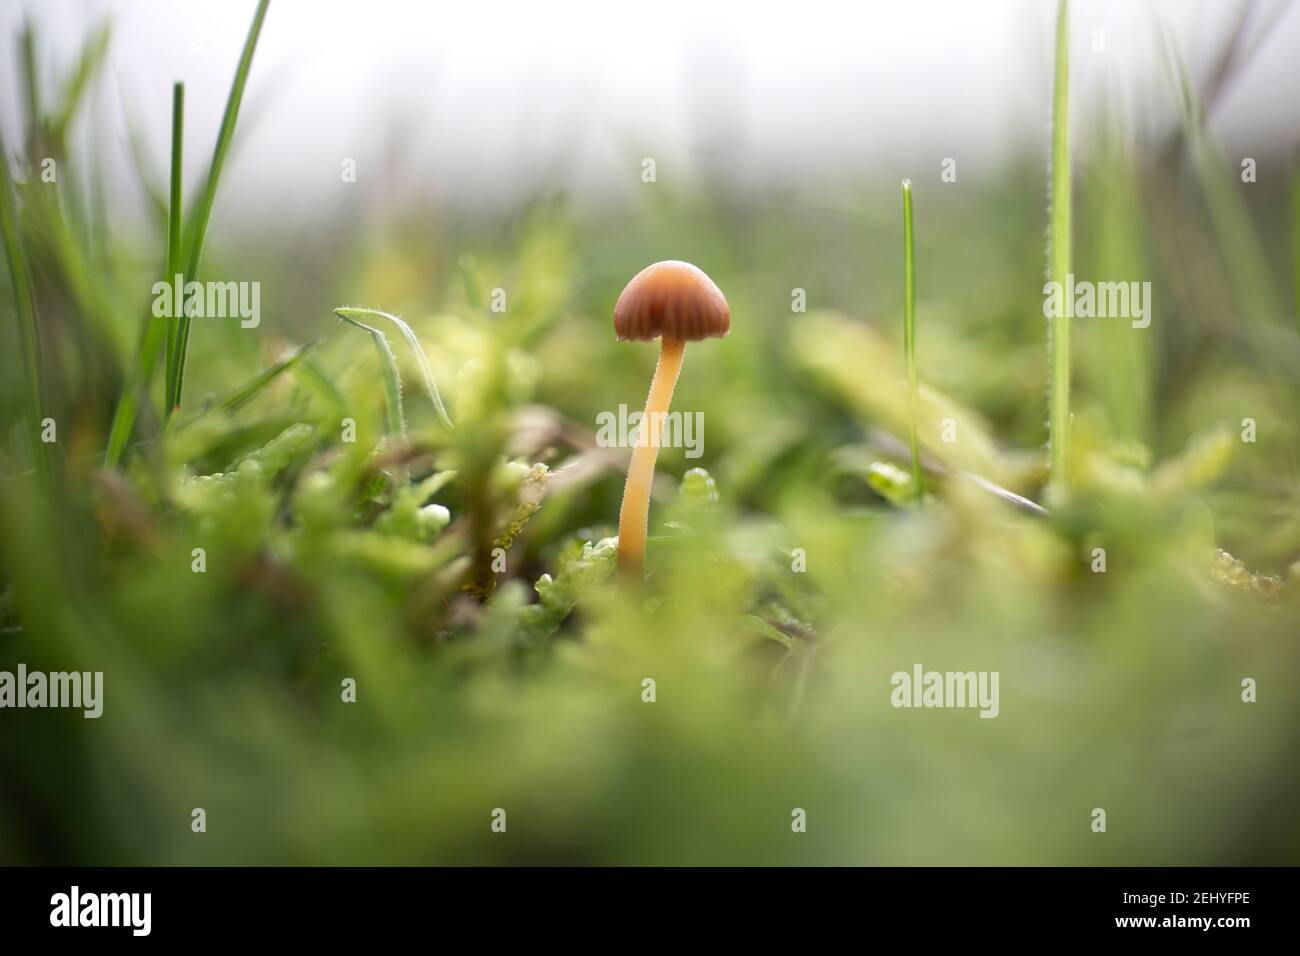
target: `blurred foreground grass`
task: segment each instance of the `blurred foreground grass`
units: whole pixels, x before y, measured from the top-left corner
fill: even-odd
[[[1267,249],[1286,242],[1285,204],[1247,211],[1228,171],[1154,167],[1105,136],[1079,158],[1075,244],[1078,275],[1154,281],[1156,309],[1150,329],[1106,319],[1076,321],[1071,499],[1047,517],[1013,505],[968,475],[1040,501],[1046,480],[1042,286],[1045,172],[1033,161],[1000,181],[916,188],[920,445],[929,471],[924,506],[911,507],[897,184],[862,181],[826,197],[772,196],[737,202],[723,189],[650,189],[629,219],[576,214],[560,197],[541,197],[494,233],[415,207],[375,227],[342,227],[320,240],[273,231],[244,245],[214,235],[204,274],[262,282],[262,325],[195,320],[183,404],[165,428],[160,375],[117,470],[103,464],[114,408],[132,380],[141,326],[166,245],[166,205],[151,237],[117,233],[103,214],[93,161],[67,148],[69,120],[36,112],[23,154],[58,158],[59,183],[43,184],[36,164],[14,184],[3,324],[0,669],[104,671],[105,713],[7,710],[0,715],[0,863],[1294,863],[1300,858],[1299,781],[1297,386],[1300,357],[1294,318],[1260,310],[1286,296],[1241,284],[1205,206],[1236,209]],[[671,256],[698,262],[730,298],[733,335],[690,349],[673,408],[704,413],[704,457],[661,454],[644,595],[615,586],[611,547],[627,451],[596,446],[596,415],[643,402],[655,349],[614,340],[609,315],[621,285],[646,263]],[[892,708],[890,676],[919,662],[928,670],[1000,671],[1000,714]],[[336,305],[381,306],[411,323],[456,427],[440,423],[410,348],[386,326],[405,390],[400,424],[385,399],[384,365],[368,334],[331,314]],[[38,399],[19,347],[25,281],[39,331]],[[58,425],[53,447],[30,440],[46,416]],[[1108,832],[1090,831],[1092,808],[1106,808]],[[792,809],[807,810],[808,833],[791,833]],[[1241,702],[1245,677],[1259,682],[1258,703]],[[207,833],[190,832],[194,807],[206,809]],[[809,312],[791,312],[794,288],[807,290]],[[494,808],[507,811],[507,833],[490,832]],[[1258,422],[1257,442],[1239,439],[1245,417]]]

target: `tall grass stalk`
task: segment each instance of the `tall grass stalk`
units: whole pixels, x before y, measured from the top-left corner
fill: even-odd
[[[183,274],[186,282],[197,281],[205,237],[225,159],[230,147],[253,57],[270,1],[260,0],[239,61],[215,146],[211,165],[186,238]],[[167,393],[166,414],[169,418],[178,408],[182,400],[191,318],[179,307],[175,343],[167,370]]]
[[[913,480],[917,504],[923,500],[924,482],[918,440],[918,378],[916,356],[915,282],[915,250],[913,224],[912,183],[905,179],[902,184],[904,248],[904,347],[908,386],[910,443]]]
[[[1093,136],[1092,161],[1080,178],[1086,203],[1094,228],[1089,231],[1091,261],[1097,274],[1111,278],[1134,278],[1151,274],[1152,265],[1147,251],[1153,244],[1143,207],[1132,149],[1131,125],[1119,107],[1117,94],[1107,101],[1106,119]],[[1089,341],[1076,343],[1075,365],[1087,379],[1105,411],[1112,436],[1122,442],[1150,445],[1152,438],[1152,350],[1156,343],[1152,330],[1134,330],[1128,322],[1104,322],[1090,330]]]
[[[15,302],[15,309],[19,324],[25,382],[25,426],[32,448],[33,462],[44,483],[49,479],[51,462],[50,447],[41,441],[38,433],[45,406],[45,392],[42,371],[41,346],[29,264],[19,231],[15,186],[10,173],[7,148],[0,135],[0,232]]]
[[[173,368],[176,327],[170,318],[150,315],[146,320],[137,357],[134,378],[120,397],[110,429],[106,461],[107,467],[115,467],[120,461],[133,430],[139,402],[146,398],[159,350],[165,339],[166,353],[165,370]],[[171,283],[179,266],[181,233],[184,107],[184,83],[178,82],[173,85],[170,184],[170,198],[167,214],[168,239],[164,265],[164,281]]]
[[[1205,108],[1198,94],[1185,58],[1178,46],[1171,29],[1162,21],[1157,21],[1160,27],[1161,50],[1175,89],[1192,167],[1205,200],[1206,207],[1232,288],[1260,356],[1264,361],[1272,361],[1274,354],[1270,338],[1260,338],[1260,331],[1279,324],[1284,312],[1281,295],[1275,286],[1269,270],[1265,244],[1254,224],[1240,188],[1239,171],[1229,163],[1205,122]]]
[[[1292,163],[1290,190],[1290,206],[1292,261],[1292,275],[1295,316],[1298,331],[1300,331],[1300,150],[1297,150]]]
[[[1049,279],[1065,289],[1071,261],[1071,177],[1069,147],[1069,53],[1068,0],[1059,0],[1057,14],[1050,170]],[[1068,306],[1050,320],[1049,346],[1050,350],[1049,442],[1050,456],[1050,492],[1058,497],[1068,490],[1068,450],[1070,419],[1070,322]]]
[[[49,140],[61,148],[65,146],[72,123],[86,94],[107,57],[111,36],[111,25],[106,21],[101,25],[84,45],[76,65],[65,86],[57,108],[48,120]]]
[[[181,265],[181,252],[183,209],[182,185],[183,157],[184,84],[178,82],[174,86],[172,127],[173,131],[170,172],[169,204],[168,208],[166,264],[164,281],[172,283]],[[173,368],[179,326],[164,318],[166,334],[166,368]],[[150,352],[150,356],[156,355],[156,347]],[[150,368],[154,360],[150,357]]]
[[[42,125],[43,110],[40,93],[39,74],[36,57],[35,32],[32,22],[28,20],[24,25],[19,41],[23,88],[28,126],[26,147],[29,156],[39,155],[39,142]]]

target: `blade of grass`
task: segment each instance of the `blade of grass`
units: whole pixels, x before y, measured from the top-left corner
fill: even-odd
[[[146,396],[160,349],[165,341],[167,353],[167,369],[171,368],[173,357],[174,326],[171,317],[150,315],[146,320],[137,355],[133,380],[120,397],[111,426],[105,462],[107,467],[117,467],[126,448],[133,430],[139,402]],[[170,204],[168,208],[168,237],[164,268],[165,282],[172,283],[179,262],[182,207],[181,191],[183,158],[184,84],[177,81],[173,87]],[[184,303],[174,303],[174,307],[179,310]]]
[[[346,400],[333,380],[313,357],[308,356],[294,367],[295,374],[301,383],[320,398],[324,399],[335,410],[341,412],[346,408]]]
[[[442,424],[449,429],[455,428],[444,405],[434,379],[431,368],[420,342],[411,327],[397,316],[373,309],[343,307],[334,310],[341,318],[366,319],[383,318],[395,324],[415,356],[427,392]]]
[[[406,424],[402,406],[400,377],[395,356],[384,333],[380,330],[350,317],[345,310],[335,310],[335,314],[343,321],[367,332],[371,335],[381,360],[385,393],[387,420],[387,430],[389,434],[397,434],[405,438],[406,434]]]
[[[49,481],[52,462],[50,446],[40,441],[38,425],[45,407],[40,338],[28,261],[19,232],[15,193],[8,163],[8,151],[0,134],[0,237],[3,241],[6,261],[11,281],[22,344],[22,360],[26,389],[25,413],[28,419],[26,430],[32,445],[33,460],[44,485]]]
[[[320,340],[313,340],[271,365],[243,384],[237,387],[215,402],[212,408],[228,411],[237,410],[264,390],[281,375],[298,364]],[[206,410],[195,417],[192,421],[206,414]]]
[[[1068,0],[1059,0],[1057,15],[1050,166],[1049,279],[1062,289],[1066,287],[1071,258],[1071,178],[1069,146],[1069,45]],[[1059,314],[1050,319],[1049,449],[1050,453],[1049,487],[1054,495],[1064,495],[1068,489],[1068,436],[1070,424],[1070,310],[1067,306],[1058,310]]]
[[[923,500],[924,482],[918,438],[917,407],[918,377],[916,359],[915,286],[912,181],[904,179],[902,183],[904,241],[904,346],[909,395],[909,431],[913,479],[917,504]]]
[[[1295,311],[1296,329],[1300,331],[1300,150],[1297,150],[1291,162],[1291,277],[1292,291],[1295,295]]]
[[[181,264],[181,238],[183,211],[182,182],[183,158],[184,85],[178,82],[174,86],[172,127],[173,131],[170,171],[170,181],[164,282],[175,283]],[[175,323],[170,317],[163,317],[162,322],[165,330],[166,354],[166,370],[174,367],[177,332],[180,317],[184,312],[184,298],[182,293],[181,301],[173,301],[173,307],[177,314]],[[150,371],[157,351],[156,342],[150,352]],[[180,289],[184,289],[184,275],[180,281]],[[166,407],[172,408],[170,401]]]
[[[40,143],[43,120],[39,81],[39,71],[36,58],[34,27],[29,18],[25,23],[19,39],[23,86],[28,124],[27,147],[29,157],[40,155]]]
[[[89,253],[84,220],[78,221],[75,202],[65,202],[64,192],[71,194],[70,176],[55,184],[24,183],[21,192],[26,221],[31,227],[27,232],[28,255],[39,274],[53,273],[65,287],[75,305],[66,317],[71,327],[78,330],[69,343],[90,366],[109,361],[115,364],[124,363],[131,346],[120,337],[113,310],[113,296],[106,293],[103,277],[95,272]]]
[[[104,22],[84,45],[77,63],[65,87],[57,110],[51,118],[49,125],[50,140],[61,148],[65,144],[68,131],[84,96],[90,87],[92,80],[104,62],[108,51],[111,35],[110,23]]]
[[[212,161],[198,204],[195,209],[185,248],[185,267],[183,273],[186,282],[196,281],[206,234],[224,161],[229,150],[253,57],[270,0],[259,0],[236,71],[215,146]],[[191,320],[182,307],[179,313],[175,342],[167,372],[169,386],[166,415],[170,417],[179,408],[182,398]]]
[[[1090,252],[1097,273],[1110,279],[1136,279],[1149,273],[1148,251],[1153,243],[1143,208],[1133,144],[1137,138],[1123,108],[1119,86],[1113,86],[1106,100],[1104,119],[1093,141],[1092,160],[1080,177],[1094,227],[1089,231]],[[1105,410],[1111,434],[1122,442],[1149,445],[1151,438],[1153,383],[1152,349],[1155,337],[1150,330],[1134,330],[1128,322],[1105,322],[1091,330],[1088,342],[1077,342],[1076,366]]]
[[[1284,312],[1281,296],[1271,276],[1263,242],[1237,186],[1237,179],[1203,120],[1203,112],[1184,58],[1165,21],[1158,20],[1166,69],[1174,84],[1193,168],[1205,202],[1234,296],[1242,311],[1247,335],[1260,360],[1276,369],[1277,354],[1267,335],[1269,328],[1280,326]]]
[[[462,254],[458,259],[458,267],[460,271],[467,300],[470,305],[476,312],[483,309],[483,300],[478,280],[475,271],[476,264],[474,258],[468,254]]]

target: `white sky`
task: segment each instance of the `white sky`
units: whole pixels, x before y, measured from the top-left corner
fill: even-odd
[[[963,176],[979,177],[1015,156],[1045,149],[1055,3],[1050,0],[958,0],[753,2],[572,0],[400,2],[389,0],[272,0],[245,101],[244,135],[223,182],[222,204],[253,215],[282,209],[299,213],[338,195],[342,159],[355,158],[360,179],[399,197],[421,187],[469,209],[500,210],[540,187],[562,187],[582,198],[612,198],[636,187],[642,156],[656,157],[660,178],[692,178],[706,163],[739,187],[816,188],[868,168],[897,179],[956,156]],[[107,13],[116,25],[110,65],[94,118],[104,158],[130,198],[125,115],[145,131],[160,174],[166,166],[171,81],[187,82],[187,167],[192,181],[206,165],[255,0],[6,0],[0,7],[0,116],[11,149],[16,140],[16,33],[26,12],[39,24],[44,63],[68,64],[80,39]],[[1151,27],[1159,9],[1200,68],[1235,4],[1221,0],[1077,0],[1072,5],[1076,121],[1107,82],[1122,88],[1138,116],[1162,115],[1170,103]],[[1288,10],[1216,118],[1230,147],[1261,152],[1295,143],[1300,126],[1300,10]],[[1093,30],[1105,30],[1106,52],[1092,51]]]

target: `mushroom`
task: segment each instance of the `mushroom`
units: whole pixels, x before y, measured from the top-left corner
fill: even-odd
[[[651,487],[658,451],[660,423],[667,413],[681,367],[686,342],[729,334],[730,312],[725,297],[715,283],[699,268],[687,262],[671,260],[652,264],[633,277],[618,298],[614,311],[614,327],[619,340],[661,340],[661,348],[628,472],[620,513],[618,559],[621,572],[638,574],[643,567]]]

